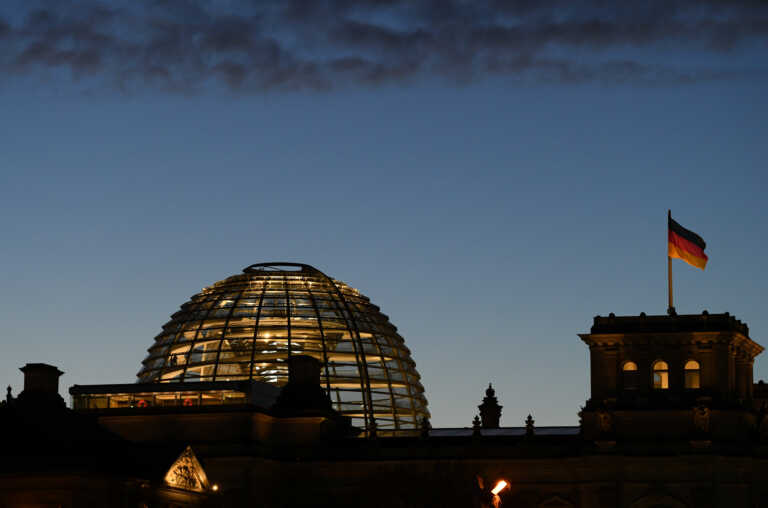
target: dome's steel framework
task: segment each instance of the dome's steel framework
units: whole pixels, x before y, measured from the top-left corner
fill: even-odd
[[[242,274],[233,276],[204,289],[180,307],[157,337],[138,375],[139,383],[253,380],[282,385],[288,382],[287,357],[298,354],[311,355],[322,362],[321,381],[337,410],[352,418],[353,424],[370,430],[374,417],[378,432],[415,431],[429,415],[423,388],[409,351],[397,330],[370,300],[351,287],[306,264],[280,262],[254,264],[244,269]]]

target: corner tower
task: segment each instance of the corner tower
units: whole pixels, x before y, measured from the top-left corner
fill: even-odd
[[[682,436],[692,430],[712,429],[722,437],[737,438],[749,435],[744,429],[737,429],[739,422],[747,422],[752,407],[754,359],[764,348],[750,339],[747,325],[728,314],[710,314],[705,311],[698,315],[617,316],[595,317],[590,333],[579,335],[590,348],[591,395],[582,414],[585,436]],[[705,421],[691,417],[691,410],[707,417]],[[709,417],[717,419],[723,425],[709,425]]]

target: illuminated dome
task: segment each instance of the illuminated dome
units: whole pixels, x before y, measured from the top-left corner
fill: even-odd
[[[287,358],[292,355],[311,355],[322,362],[321,381],[337,410],[351,418],[354,425],[369,429],[372,415],[380,431],[416,429],[429,414],[418,372],[403,339],[379,308],[355,289],[308,265],[293,263],[263,263],[249,266],[243,272],[205,288],[181,306],[157,337],[138,375],[140,383],[195,382],[249,380],[266,382],[281,386],[288,382]]]

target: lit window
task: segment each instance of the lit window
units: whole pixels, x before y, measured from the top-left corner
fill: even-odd
[[[639,372],[638,367],[636,363],[631,361],[627,361],[623,366],[623,383],[624,389],[633,390],[638,388]]]
[[[669,373],[668,364],[663,361],[658,361],[653,364],[653,385],[654,389],[660,389],[664,390],[669,388]]]
[[[686,362],[684,369],[685,377],[685,389],[696,389],[700,388],[700,364],[694,360],[690,360]]]

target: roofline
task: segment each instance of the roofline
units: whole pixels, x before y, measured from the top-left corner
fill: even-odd
[[[652,335],[658,338],[687,336],[698,337],[705,340],[714,340],[724,337],[729,337],[729,342],[736,342],[745,349],[751,353],[753,358],[764,352],[765,348],[744,334],[731,330],[724,330],[720,331],[673,331],[653,333],[655,332],[597,333],[576,334],[586,345],[622,343],[624,338],[631,339]]]
[[[267,262],[252,264],[243,269],[243,273],[252,273],[268,271],[262,268],[278,268],[271,271],[282,272],[287,272],[292,270],[280,270],[279,267],[297,267],[302,269],[298,272],[317,272],[322,273],[320,270],[310,265],[302,263],[277,261],[273,262]]]
[[[182,392],[186,391],[193,392],[200,391],[231,390],[244,392],[250,391],[255,387],[264,388],[275,392],[279,391],[279,387],[271,384],[259,381],[240,380],[238,381],[219,381],[176,383],[131,383],[121,384],[73,385],[68,390],[70,395],[132,393]]]

